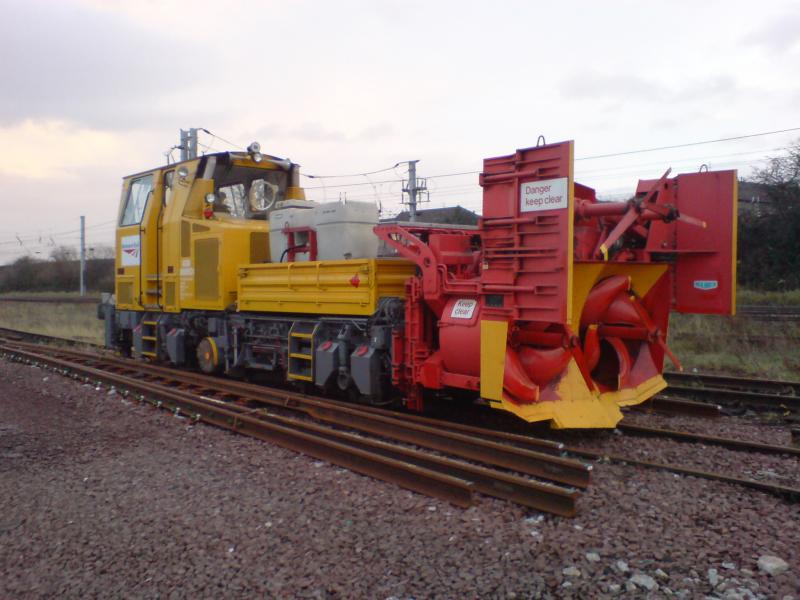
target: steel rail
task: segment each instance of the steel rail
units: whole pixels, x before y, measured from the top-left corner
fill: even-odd
[[[745,391],[726,388],[700,387],[676,385],[670,385],[665,391],[664,396],[669,397],[673,393],[678,395],[682,398],[690,397],[699,399],[710,398],[716,403],[729,404],[737,404],[759,409],[786,410],[793,412],[800,412],[800,396],[784,396],[775,394]]]
[[[19,330],[4,328],[0,327],[0,341],[6,341],[21,342],[26,339],[49,344],[55,343],[70,346],[79,346],[100,349],[105,348],[92,342],[54,336]]]
[[[0,296],[0,302],[44,303],[89,304],[99,304],[101,298],[97,297],[75,296],[68,297],[50,296],[43,295],[41,296]]]
[[[94,365],[111,364],[130,373],[146,374],[158,378],[162,378],[209,393],[217,393],[252,403],[263,404],[302,412],[315,419],[458,456],[462,458],[516,471],[540,478],[585,489],[590,483],[592,467],[577,461],[546,453],[562,449],[556,442],[533,441],[524,449],[441,427],[441,422],[431,420],[426,424],[406,420],[404,415],[389,411],[375,412],[336,401],[303,395],[258,385],[220,378],[124,359],[108,357],[66,349],[58,348],[49,351],[90,362]]]
[[[645,410],[654,410],[674,414],[686,414],[703,417],[719,417],[723,415],[722,409],[721,405],[704,402],[699,402],[661,396],[656,396],[644,403],[629,407],[630,409]]]
[[[576,514],[576,504],[579,494],[576,490],[531,480],[512,474],[494,470],[440,456],[424,453],[413,449],[359,436],[325,426],[269,412],[263,408],[250,409],[243,406],[170,388],[166,386],[139,380],[72,361],[14,348],[5,348],[9,352],[76,372],[81,372],[128,389],[134,388],[144,395],[166,398],[171,402],[176,402],[176,395],[188,396],[192,403],[188,410],[200,415],[202,419],[210,422],[199,409],[197,405],[205,405],[245,417],[249,420],[235,419],[232,428],[239,432],[253,417],[260,421],[266,419],[281,426],[356,448],[368,453],[407,463],[460,480],[467,481],[480,493],[558,515],[571,517]]]
[[[720,473],[706,471],[669,463],[663,463],[642,460],[596,450],[589,450],[569,445],[564,445],[563,449],[566,454],[597,460],[603,460],[622,464],[626,464],[718,481],[759,490],[793,501],[800,501],[800,488],[789,487],[756,480],[731,476]],[[494,439],[525,446],[531,438],[525,435],[515,434],[492,429],[474,428],[476,434],[490,439]],[[796,449],[792,447],[778,446],[779,454],[796,454]],[[447,427],[451,424],[446,421],[439,421],[443,427]],[[542,441],[537,439],[536,444]]]
[[[626,433],[637,435],[661,437],[665,437],[681,441],[720,446],[736,450],[742,450],[770,454],[800,456],[800,448],[789,446],[763,443],[683,431],[621,423],[616,428]]]
[[[665,372],[664,376],[668,383],[677,385],[698,384],[702,386],[710,386],[714,388],[727,388],[744,391],[748,390],[759,391],[766,393],[770,392],[776,395],[789,395],[800,396],[800,382],[795,381],[773,380],[724,375],[702,373],[674,372]]]
[[[552,484],[537,482],[511,474],[439,456],[424,454],[377,440],[360,437],[307,422],[290,419],[295,427],[314,431],[321,435],[347,436],[349,444],[396,459],[408,461],[431,470],[440,471],[452,476],[472,482],[477,492],[562,516],[573,517],[576,513],[575,504],[580,493],[576,490],[569,490]],[[270,414],[270,418],[283,422],[288,417]],[[257,415],[266,409],[255,409]]]
[[[690,476],[712,480],[759,490],[792,501],[800,501],[800,488],[791,487],[750,479],[731,476],[720,473],[706,471],[669,463],[662,463],[632,458],[621,455],[595,450],[589,450],[567,445],[563,448],[567,454],[597,460],[602,460],[622,464],[632,465],[650,469],[659,470]],[[493,437],[497,435],[502,439],[506,439],[506,433],[487,429],[481,433],[487,437]],[[527,436],[517,434],[515,442],[524,445]]]
[[[638,466],[651,469],[662,470],[679,474],[713,480],[763,491],[794,502],[800,501],[800,488],[794,488],[756,480],[731,476],[720,473],[704,471],[684,466],[630,458],[625,456],[571,447],[567,447],[567,452],[579,456]]]
[[[105,371],[59,358],[24,350],[5,347],[5,350],[33,361],[64,369],[83,372],[87,376],[159,399],[158,406],[181,410],[198,420],[269,442],[297,452],[309,455],[375,478],[390,482],[423,494],[439,498],[463,507],[472,506],[472,483],[457,477],[428,469],[408,462],[374,454],[347,444],[293,429],[282,424],[261,419],[222,407],[197,398],[192,394],[145,382],[126,376]]]

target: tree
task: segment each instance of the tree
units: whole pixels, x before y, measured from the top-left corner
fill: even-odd
[[[29,256],[21,256],[5,269],[5,275],[2,287],[4,291],[23,290],[36,289],[40,282],[38,267],[41,262]]]
[[[57,263],[60,263],[74,261],[78,259],[78,253],[75,248],[68,246],[56,246],[50,253],[50,259]]]
[[[66,246],[60,246],[53,249],[50,254],[52,262],[52,273],[48,288],[59,290],[73,290],[77,288],[80,274],[79,262],[77,262],[78,254],[75,248]]]
[[[739,232],[739,281],[745,287],[768,290],[783,290],[800,288],[800,192],[800,139],[789,148],[787,155],[769,158],[766,168],[755,170],[750,180],[764,185],[767,196],[772,206],[770,210],[758,214],[741,214]]]

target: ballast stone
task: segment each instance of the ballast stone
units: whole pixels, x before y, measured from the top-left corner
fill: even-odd
[[[758,566],[761,571],[765,572],[771,576],[776,576],[788,571],[789,565],[784,560],[776,556],[766,555],[762,555],[758,560]]]
[[[641,573],[635,573],[629,580],[636,585],[644,588],[649,591],[653,591],[658,589],[658,585],[654,579],[648,575]]]

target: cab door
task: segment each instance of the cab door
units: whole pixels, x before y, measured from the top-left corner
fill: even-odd
[[[161,209],[160,171],[129,178],[123,192],[123,204],[117,234],[117,266],[116,291],[118,307],[135,310],[159,310],[162,305],[159,266],[159,240],[158,221]]]

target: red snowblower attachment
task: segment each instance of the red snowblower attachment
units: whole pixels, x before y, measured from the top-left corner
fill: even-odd
[[[494,406],[531,421],[550,420],[555,428],[613,427],[621,418],[620,406],[639,404],[667,386],[662,376],[665,356],[680,365],[666,344],[669,310],[731,315],[735,312],[737,171],[700,172],[669,177],[669,170],[658,180],[640,181],[632,198],[625,202],[598,202],[594,190],[573,181],[573,145],[572,141],[519,150],[514,154],[485,160],[480,182],[484,190],[482,219],[478,230],[397,223],[377,226],[376,233],[398,252],[418,265],[420,273],[407,282],[405,326],[393,339],[393,383],[405,391],[408,407],[422,409],[423,390],[470,389]]]

